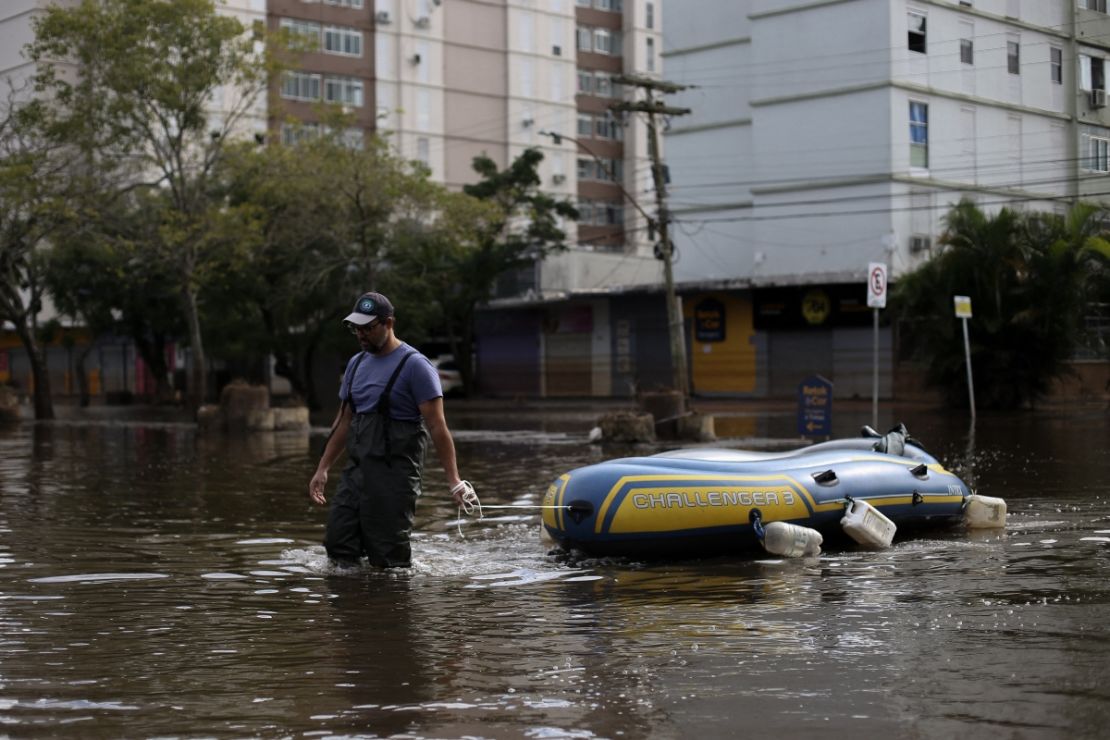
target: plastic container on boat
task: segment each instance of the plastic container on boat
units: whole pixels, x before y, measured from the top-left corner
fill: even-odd
[[[792,557],[815,556],[820,554],[823,536],[816,530],[785,522],[777,521],[764,525],[764,532],[763,545],[768,552],[785,557]]]
[[[853,499],[849,503],[844,516],[841,520],[841,526],[850,537],[861,545],[878,549],[889,547],[892,541],[897,528],[895,524],[881,512],[868,502],[860,499]]]
[[[1005,527],[1007,512],[1007,505],[1004,499],[973,494],[968,497],[964,512],[964,518],[966,525],[970,528],[1000,528]]]

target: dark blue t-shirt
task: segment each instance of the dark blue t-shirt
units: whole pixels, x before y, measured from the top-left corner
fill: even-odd
[[[415,353],[404,365],[392,389],[390,397],[390,416],[396,420],[416,421],[421,418],[419,405],[443,395],[438,373],[429,360],[405,342],[385,356],[359,352],[350,359],[344,374],[339,396],[341,401],[346,400],[349,383],[355,413],[365,413],[374,410],[381,394],[402,357],[411,352]],[[357,362],[358,366],[352,382],[351,371]]]

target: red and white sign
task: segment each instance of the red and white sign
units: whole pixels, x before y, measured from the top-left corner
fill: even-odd
[[[868,269],[867,306],[874,308],[886,308],[887,284],[887,267],[885,263],[870,263]]]

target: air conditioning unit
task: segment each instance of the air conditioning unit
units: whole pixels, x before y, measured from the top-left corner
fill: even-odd
[[[931,239],[929,236],[917,235],[910,236],[910,252],[913,254],[919,254],[931,250]]]
[[[375,15],[375,20],[377,24],[382,25],[389,25],[391,22],[391,17],[389,11],[381,10],[383,11],[377,11]]]
[[[430,16],[422,16],[415,19],[414,22],[415,27],[424,29],[430,26]]]
[[[555,174],[551,177],[554,184],[561,184],[565,182],[566,178],[565,174]]]
[[[1106,90],[1095,89],[1091,91],[1091,107],[1097,109],[1106,107],[1107,95]]]

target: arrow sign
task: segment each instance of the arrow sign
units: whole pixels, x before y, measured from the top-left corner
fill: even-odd
[[[803,380],[798,387],[798,403],[797,426],[799,435],[811,437],[827,437],[831,435],[832,383],[822,376],[814,375]]]

